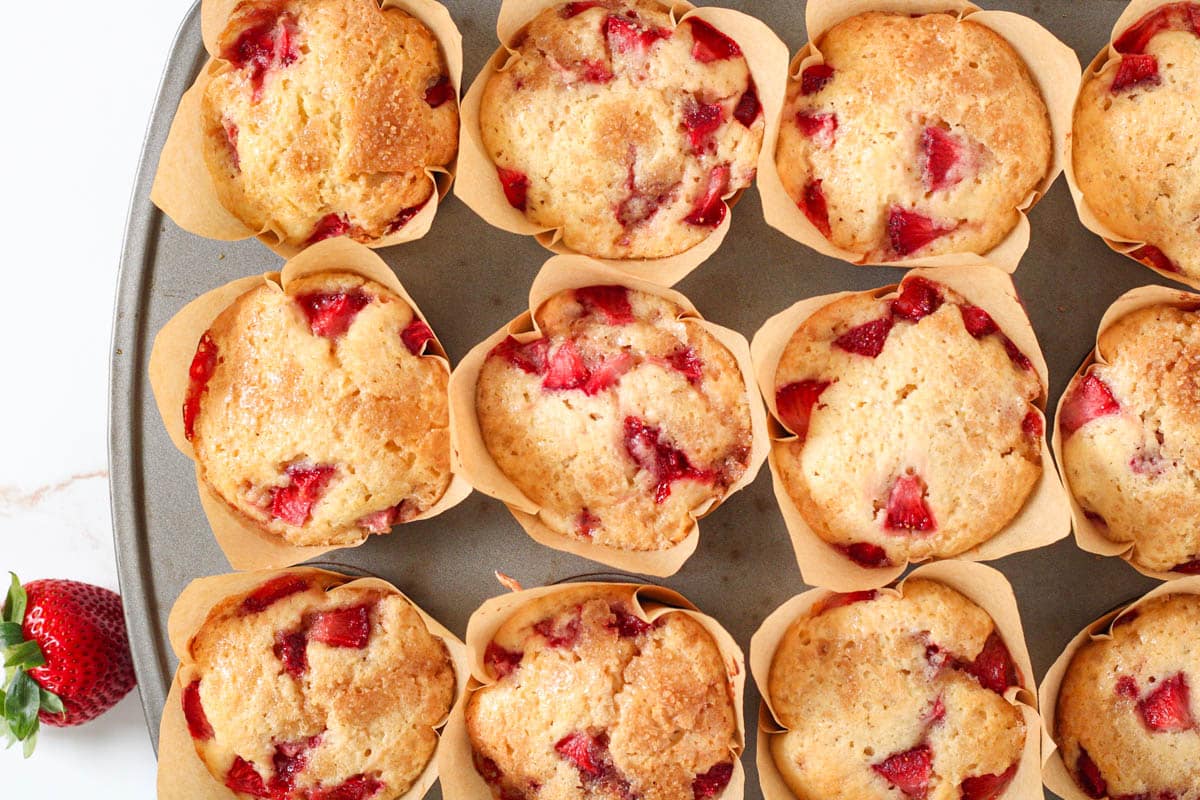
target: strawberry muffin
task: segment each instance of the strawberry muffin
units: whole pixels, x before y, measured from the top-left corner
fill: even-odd
[[[683,613],[666,613],[651,625],[634,612],[634,587],[592,586],[544,597],[523,607],[503,624],[485,650],[485,665],[494,682],[473,692],[466,707],[466,722],[476,768],[499,800],[568,800],[578,798],[621,800],[705,800],[721,795],[731,779],[739,750],[733,694],[720,650],[703,626]]]
[[[835,245],[877,262],[964,252],[986,253],[1000,243],[1019,222],[1019,209],[1046,178],[1052,162],[1052,134],[1048,112],[1037,84],[1012,46],[989,28],[944,12],[921,15],[869,12],[849,18],[826,32],[816,44],[825,57],[789,83],[776,154],[777,166],[784,188],[818,230]]]
[[[1200,761],[1200,736],[1195,715],[1199,709],[1190,695],[1190,688],[1200,677],[1200,653],[1195,646],[1195,632],[1200,624],[1200,596],[1169,595],[1149,601],[1116,621],[1109,638],[1089,641],[1075,653],[1064,676],[1057,699],[1055,740],[1068,771],[1085,794],[1093,798],[1172,800],[1198,800],[1200,793],[1197,765]]]
[[[550,7],[534,18],[510,46],[516,54],[506,69],[492,74],[484,90],[480,114],[481,135],[509,202],[535,224],[561,230],[563,244],[578,252],[603,258],[644,259],[676,255],[703,241],[723,220],[727,211],[723,198],[752,184],[765,125],[754,81],[738,44],[705,22],[692,18],[675,27],[668,8],[652,0],[587,0]]]
[[[1088,74],[1076,107],[1073,140],[1074,177],[1090,210],[1100,222],[1122,239],[1148,243],[1129,255],[1159,270],[1200,280],[1200,159],[1193,136],[1180,134],[1200,127],[1200,97],[1195,89],[1200,79],[1200,3],[1169,3],[1149,13],[1119,36],[1112,45],[1119,55],[1108,68]]]
[[[1086,515],[1110,540],[1132,543],[1132,562],[1148,570],[1200,573],[1200,312],[1157,304],[1134,312],[1112,324],[1100,337],[1099,353],[1104,363],[1094,364],[1069,388],[1059,414],[1062,460],[1067,484]]]
[[[1005,789],[1017,771],[1027,734],[1022,712],[1003,695],[1023,682],[989,614],[962,595],[938,582],[914,578],[904,584],[902,597],[889,590],[831,595],[793,623],[774,655],[769,674],[770,705],[786,731],[771,738],[772,757],[785,782],[799,800],[894,800],[901,797],[935,800],[991,800]]]
[[[214,778],[241,797],[280,800],[389,800],[403,795],[426,769],[438,744],[435,728],[447,717],[455,692],[455,672],[445,643],[431,634],[415,608],[398,593],[342,586],[335,576],[284,574],[243,595],[230,597],[214,608],[188,645],[192,662],[180,668],[183,713],[197,754]]]
[[[477,412],[484,444],[498,467],[529,499],[541,506],[540,521],[560,534],[623,550],[664,550],[682,541],[694,525],[690,511],[722,500],[749,467],[752,431],[746,384],[733,355],[708,331],[682,318],[684,309],[658,296],[618,286],[596,286],[560,292],[540,307],[535,315],[542,337],[522,343],[510,336],[492,350],[481,369],[476,389]]]
[[[218,40],[219,57],[202,101],[204,155],[222,205],[251,229],[276,234],[281,242],[296,249],[329,237],[346,235],[365,243],[397,231],[428,202],[435,188],[425,169],[448,165],[456,156],[458,124],[457,96],[435,37],[421,22],[398,9],[380,10],[378,0],[245,0],[236,6]]]
[[[796,436],[775,443],[776,466],[790,497],[814,533],[862,566],[879,567],[959,554],[993,537],[1017,515],[1042,475],[1043,416],[1039,406],[1045,391],[1030,359],[1001,331],[989,313],[943,285],[912,274],[890,295],[858,294],[840,299],[817,311],[796,330],[785,348],[774,379],[777,418]]]
[[[264,532],[297,546],[352,545],[427,511],[445,492],[451,480],[448,421],[447,368],[441,360],[422,356],[434,334],[405,301],[381,285],[352,274],[328,272],[291,281],[286,293],[269,281],[240,297],[214,321],[199,343],[190,371],[190,383],[183,409],[185,433],[193,447],[200,480],[235,513]]]

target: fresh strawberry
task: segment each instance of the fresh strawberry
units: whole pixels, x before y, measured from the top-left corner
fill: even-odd
[[[1175,274],[1181,273],[1180,268],[1164,254],[1162,250],[1155,246],[1147,244],[1129,253],[1130,257],[1146,265],[1164,272]]]
[[[703,362],[691,346],[686,346],[674,351],[668,358],[668,362],[672,368],[686,377],[689,383],[693,385],[699,385],[703,376]]]
[[[590,286],[574,290],[575,299],[590,313],[602,313],[609,325],[623,325],[635,321],[627,289],[622,286]]]
[[[193,680],[183,691],[181,703],[189,733],[194,740],[209,740],[215,735],[204,711],[200,695],[200,680]]]
[[[307,523],[312,508],[325,492],[336,471],[335,467],[327,465],[308,467],[297,464],[287,467],[287,474],[291,480],[289,484],[273,489],[271,495],[271,513],[273,517],[295,526],[302,526]]]
[[[1013,341],[1006,336],[1002,336],[1002,343],[1008,356],[1016,366],[1025,371],[1033,371],[1033,365],[1031,361],[1017,346]]]
[[[423,209],[428,202],[428,199],[420,204],[402,209],[392,220],[388,225],[385,231],[386,234],[391,234],[401,229]]]
[[[607,736],[603,734],[596,736],[583,732],[574,732],[558,741],[555,745],[556,752],[575,766],[585,777],[598,778],[604,774],[604,765],[607,760]]]
[[[809,220],[820,233],[828,239],[831,235],[831,228],[826,199],[824,195],[821,180],[812,180],[805,186],[803,194],[798,206]]]
[[[875,771],[909,798],[923,798],[926,794],[932,773],[932,751],[928,745],[921,745],[910,750],[893,754],[880,763],[871,766]]]
[[[249,795],[258,798],[269,798],[271,794],[262,776],[257,770],[253,763],[247,761],[240,756],[236,756],[225,780],[225,786],[235,792]]]
[[[1200,5],[1189,2],[1177,2],[1162,5],[1142,17],[1113,42],[1113,46],[1119,52],[1125,54],[1143,54],[1151,39],[1160,33],[1170,30],[1178,30],[1189,31],[1196,35],[1200,35]]]
[[[976,678],[980,685],[1001,695],[1011,686],[1020,686],[1020,680],[1016,667],[1005,644],[994,630],[985,641],[984,645],[973,661],[956,665],[961,669]]]
[[[819,92],[833,79],[835,72],[834,68],[827,64],[818,64],[807,67],[803,72],[801,78],[801,93],[806,96]]]
[[[614,622],[609,625],[621,638],[635,638],[648,632],[652,629],[653,625],[632,613],[624,606],[620,604],[614,604],[610,609],[614,616]]]
[[[974,776],[963,779],[961,786],[961,800],[994,800],[1005,790],[1015,775],[1019,764],[1014,762],[1007,770],[999,774]]]
[[[958,226],[938,224],[923,214],[894,205],[889,211],[887,223],[887,233],[892,252],[896,255],[903,257],[920,250],[937,239],[953,231]]]
[[[298,294],[295,299],[303,311],[313,334],[335,340],[347,331],[360,311],[372,302],[371,296],[361,291],[354,290],[347,292]]]
[[[585,0],[578,2],[568,2],[560,9],[559,14],[564,19],[570,19],[590,9],[603,6],[603,4],[597,0]]]
[[[318,735],[296,742],[287,742],[276,744],[272,762],[275,771],[268,784],[274,798],[281,800],[290,797],[295,785],[296,778],[306,769],[308,757],[308,752],[320,744],[322,736]]]
[[[837,549],[855,563],[864,568],[881,568],[893,566],[888,556],[885,549],[872,543],[862,542],[858,542],[848,545],[836,545]]]
[[[708,800],[717,796],[727,787],[732,777],[734,766],[732,762],[721,762],[716,764],[704,773],[695,775],[692,786],[694,800]]]
[[[307,652],[308,635],[304,630],[277,633],[273,649],[273,654],[283,665],[286,672],[299,680],[308,669]]]
[[[633,19],[621,16],[611,15],[606,20],[604,30],[610,48],[613,52],[622,54],[633,53],[646,53],[657,41],[670,38],[672,33],[669,29],[659,28],[646,28]]]
[[[590,539],[601,526],[601,520],[595,515],[590,512],[587,508],[583,508],[580,513],[577,519],[577,529],[580,535]]]
[[[407,521],[415,516],[415,509],[408,505],[407,500],[403,500],[398,504],[366,515],[358,520],[358,526],[373,534],[387,534],[397,522]]]
[[[313,619],[307,633],[310,639],[337,648],[364,649],[369,641],[371,628],[370,613],[373,603],[318,613]]]
[[[708,63],[720,60],[726,60],[743,55],[742,51],[736,42],[712,26],[700,19],[692,16],[688,21],[690,25],[694,43],[692,52],[693,58],[702,63]]]
[[[517,669],[523,658],[523,653],[506,650],[492,640],[485,648],[484,659],[485,664],[496,678],[503,678]]]
[[[1190,707],[1190,694],[1187,680],[1183,673],[1178,673],[1159,684],[1157,689],[1138,703],[1138,710],[1146,727],[1152,731],[1173,733],[1190,730],[1195,726]]]
[[[192,362],[189,368],[189,384],[183,407],[183,417],[186,437],[189,441],[194,438],[196,420],[199,414],[201,398],[219,362],[217,346],[209,333],[205,332],[200,339]]]
[[[925,497],[927,490],[925,482],[917,475],[910,471],[900,476],[893,485],[888,499],[884,527],[888,531],[928,532],[936,530],[937,526],[932,513],[927,504]]]
[[[796,435],[801,442],[805,441],[810,423],[812,410],[825,390],[831,385],[831,381],[805,380],[787,385],[777,391],[776,398],[776,409],[783,424]]]
[[[428,342],[434,339],[433,333],[428,324],[419,318],[415,317],[401,332],[401,339],[411,354],[420,355]]]
[[[892,304],[892,310],[895,315],[912,322],[917,322],[921,319],[935,312],[943,303],[943,297],[937,285],[922,277],[916,276],[906,279],[901,283],[900,292],[897,298]]]
[[[921,140],[921,161],[923,183],[927,191],[938,191],[952,187],[961,181],[963,177],[961,169],[956,169],[960,161],[964,147],[961,140],[941,127],[931,126],[924,130]]]
[[[661,505],[670,496],[672,483],[678,480],[690,480],[702,482],[712,482],[715,476],[712,471],[697,468],[692,465],[684,452],[663,441],[660,430],[633,416],[627,416],[624,421],[624,445],[626,452],[639,468],[651,474],[655,481],[655,501]]]
[[[682,116],[683,122],[691,149],[694,154],[701,154],[706,148],[712,135],[721,127],[725,120],[724,109],[720,103],[705,104],[693,97],[685,102]]]
[[[290,574],[283,574],[266,582],[250,593],[243,599],[240,611],[245,614],[253,614],[261,612],[275,603],[289,596],[307,590],[310,585],[308,579],[302,576]]]
[[[510,335],[493,348],[488,357],[502,358],[514,366],[529,374],[538,375],[544,374],[547,368],[549,345],[549,340],[545,337],[522,344]]]
[[[335,787],[317,787],[309,791],[308,800],[367,800],[385,789],[385,784],[374,777],[360,774],[352,777]]]
[[[0,694],[0,735],[12,742],[21,740],[26,758],[33,752],[40,724],[61,727],[80,725],[106,712],[133,688],[135,681],[120,597],[107,589],[75,581],[52,579],[32,581],[23,587],[13,574],[0,619],[0,651],[6,670],[6,682]]]
[[[605,360],[590,370],[582,389],[588,396],[593,396],[617,384],[621,377],[635,366],[635,359],[631,354],[622,352]]]
[[[527,204],[527,192],[530,182],[527,176],[520,171],[498,167],[497,172],[505,196],[510,205],[517,210],[525,211]]]
[[[351,225],[346,215],[335,213],[328,213],[317,222],[305,243],[309,245],[331,238],[347,235],[351,229]]]
[[[1073,387],[1062,406],[1059,421],[1060,428],[1064,439],[1068,438],[1079,429],[1092,420],[1120,412],[1120,406],[1113,395],[1110,388],[1096,375],[1089,373],[1077,384]]]
[[[574,614],[558,625],[553,617],[541,620],[533,625],[533,631],[546,639],[547,646],[553,648],[573,647],[578,640],[581,630],[581,620],[580,609],[577,607]]]
[[[425,102],[432,108],[437,108],[444,104],[453,98],[455,94],[454,88],[448,76],[443,74],[438,76],[436,80],[427,88],[424,94]]]
[[[269,8],[263,8],[249,16],[252,24],[245,28],[233,43],[221,53],[221,57],[237,68],[247,71],[255,102],[260,99],[265,76],[270,71],[288,66],[298,60],[300,53],[296,43],[296,24],[292,15]]]
[[[551,391],[581,389],[588,380],[588,371],[577,349],[571,340],[566,340],[551,352],[549,359],[547,372],[542,384],[543,388]]]
[[[834,340],[833,346],[844,351],[870,358],[876,358],[883,350],[890,331],[893,326],[893,317],[889,315],[880,319],[854,327]]]
[[[1179,572],[1185,574],[1193,575],[1200,574],[1200,557],[1180,564],[1172,568],[1172,571]]]
[[[1117,695],[1132,700],[1137,700],[1140,694],[1135,679],[1130,676],[1126,675],[1118,678],[1115,688]]]
[[[1161,83],[1157,59],[1154,55],[1144,54],[1125,54],[1122,59],[1116,71],[1110,90],[1114,94],[1137,87],[1152,85],[1157,85]]]
[[[819,616],[831,610],[861,602],[873,601],[878,595],[877,590],[864,590],[846,593],[831,593],[813,605],[810,610],[811,616]]]
[[[728,164],[721,164],[711,169],[707,186],[704,194],[683,221],[695,226],[716,228],[724,219],[727,211],[727,207],[722,198],[728,186],[730,177],[730,168]]]
[[[760,116],[762,108],[754,81],[751,77],[747,88],[736,105],[733,114],[734,118],[745,127],[749,128]]]
[[[1023,417],[1021,425],[1022,432],[1027,436],[1034,439],[1041,439],[1044,434],[1044,424],[1041,415],[1035,411],[1031,410]]]
[[[996,333],[999,329],[989,314],[981,308],[971,305],[961,305],[959,307],[965,327],[970,335],[977,339]]]
[[[1108,795],[1107,785],[1098,768],[1085,750],[1081,748],[1076,763],[1076,778],[1077,782],[1086,794],[1095,800],[1100,800]]]
[[[835,142],[838,125],[838,118],[835,113],[825,112],[799,111],[795,117],[795,122],[802,133],[820,147],[825,148],[832,147]]]

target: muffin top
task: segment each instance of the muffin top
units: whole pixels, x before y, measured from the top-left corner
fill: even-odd
[[[901,283],[899,293],[851,295],[819,309],[798,328],[786,346],[775,376],[777,414],[796,438],[775,443],[776,463],[789,495],[811,529],[862,566],[879,567],[960,553],[995,536],[1018,513],[1040,478],[1043,417],[1037,405],[1044,390],[1029,358],[1001,331],[988,313],[945,286],[912,274]]]
[[[404,795],[425,769],[439,741],[434,728],[447,716],[455,694],[455,673],[445,644],[431,634],[415,608],[398,593],[363,587],[346,587],[334,576],[284,573],[250,592],[228,598],[213,609],[188,646],[194,663],[180,668],[184,715],[198,755],[215,779],[242,796],[286,800],[387,800]]]
[[[1200,785],[1196,779],[1196,764],[1200,762],[1200,734],[1195,725],[1196,702],[1190,697],[1190,687],[1200,674],[1200,652],[1195,645],[1195,632],[1200,622],[1200,597],[1193,595],[1171,595],[1151,600],[1118,620],[1108,639],[1087,642],[1075,653],[1065,674],[1057,700],[1055,739],[1066,767],[1082,790],[1091,797],[1195,800],[1200,797]]]
[[[1064,472],[1069,487],[1085,513],[1105,535],[1116,541],[1133,543],[1132,560],[1147,570],[1200,572],[1200,312],[1157,304],[1133,312],[1106,329],[1099,339],[1099,353],[1104,363],[1094,365],[1070,386],[1059,416]]]
[[[1089,208],[1099,221],[1123,239],[1148,243],[1130,255],[1156,268],[1200,280],[1200,229],[1195,222],[1200,203],[1200,162],[1194,137],[1180,134],[1200,129],[1200,97],[1195,89],[1200,79],[1200,3],[1169,3],[1157,9],[1130,27],[1112,44],[1121,56],[1099,73],[1088,72],[1076,107],[1073,138],[1073,163],[1075,178]]]
[[[507,68],[490,76],[482,98],[480,123],[484,146],[492,159],[509,202],[535,224],[562,230],[563,243],[577,252],[604,258],[655,258],[676,255],[704,240],[723,220],[727,210],[722,198],[752,183],[765,125],[756,89],[740,47],[734,41],[698,18],[674,26],[668,9],[653,0],[590,0],[545,9],[508,45],[516,54]]]
[[[480,372],[476,389],[477,413],[485,446],[499,468],[529,499],[540,505],[539,519],[557,533],[624,550],[663,550],[683,540],[694,525],[690,512],[707,503],[721,500],[748,469],[753,438],[746,386],[734,356],[708,331],[681,316],[685,309],[658,296],[619,286],[596,286],[560,292],[535,312],[542,337],[522,343],[510,336],[491,351]]]
[[[1016,772],[1027,733],[1022,713],[1002,695],[1022,681],[989,614],[962,595],[940,583],[912,578],[904,583],[902,598],[891,591],[832,594],[793,623],[776,651],[769,674],[769,691],[776,718],[788,730],[771,738],[774,762],[798,800],[929,798],[933,800],[989,800],[1000,794]]]
[[[943,12],[921,15],[869,12],[846,19],[826,32],[818,42],[825,63],[807,67],[799,79],[790,80],[776,153],[777,167],[785,190],[823,235],[835,245],[877,262],[958,252],[985,253],[1000,243],[1019,222],[1019,210],[1049,173],[1052,157],[1052,134],[1047,107],[1026,66],[1008,42],[987,27]]]
[[[387,533],[395,522],[407,521],[431,507],[445,493],[451,479],[448,423],[447,368],[441,360],[421,355],[433,334],[404,300],[381,285],[349,273],[328,272],[291,281],[286,292],[269,282],[241,296],[216,319],[201,339],[190,372],[190,386],[183,410],[186,434],[191,441],[202,479],[232,510],[267,532],[298,546],[355,544],[371,533]]]
[[[378,0],[246,0],[237,5],[217,43],[221,60],[203,96],[204,155],[221,203],[251,229],[275,232],[283,243],[298,248],[332,236],[346,235],[366,243],[398,230],[426,204],[435,188],[425,169],[449,164],[457,153],[458,101],[436,38],[420,21],[397,9],[380,10]]]
[[[495,682],[472,693],[465,712],[477,770],[500,800],[565,800],[569,798],[668,800],[706,800],[720,794],[728,784],[738,752],[736,720],[729,677],[719,648],[701,624],[683,613],[666,613],[651,625],[634,612],[634,587],[592,587],[570,589],[530,602],[506,621],[486,648],[485,664]]]

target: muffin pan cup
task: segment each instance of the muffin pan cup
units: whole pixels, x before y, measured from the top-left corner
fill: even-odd
[[[780,422],[775,403],[775,380],[780,359],[795,330],[816,311],[840,299],[857,293],[844,292],[802,300],[767,320],[752,339],[751,350],[757,383],[769,409],[772,447],[768,460],[775,496],[781,510],[803,579],[808,584],[845,592],[878,588],[900,577],[907,567],[906,563],[883,568],[862,568],[825,541],[810,527],[787,492],[777,461],[778,446],[795,438]],[[1048,381],[1046,362],[1035,334],[1009,276],[988,266],[959,266],[934,269],[915,269],[909,273],[947,286],[987,311],[1032,363],[1043,389],[1038,405],[1044,420]],[[1044,437],[1042,441],[1042,475],[1018,515],[990,539],[956,556],[958,560],[983,561],[1045,546],[1067,536],[1071,524],[1067,498]],[[881,297],[895,291],[898,283],[859,294]]]
[[[960,17],[988,27],[1005,39],[1022,58],[1040,89],[1049,114],[1053,138],[1051,168],[1037,189],[1018,207],[1021,213],[1017,226],[1000,243],[986,254],[954,253],[889,262],[868,260],[866,255],[842,249],[824,237],[808,219],[785,190],[776,167],[776,151],[782,116],[769,117],[758,169],[758,184],[765,222],[792,239],[824,255],[860,265],[912,267],[931,267],[990,264],[1012,274],[1029,246],[1031,228],[1026,214],[1045,194],[1069,160],[1067,155],[1073,108],[1080,83],[1081,69],[1076,53],[1030,17],[1007,11],[985,10],[963,0],[807,0],[806,25],[810,39],[790,63],[789,77],[796,81],[807,67],[825,62],[816,42],[832,27],[845,19],[870,11],[922,14],[953,11]]]
[[[195,459],[194,449],[185,435],[181,410],[189,386],[189,368],[199,340],[215,319],[242,295],[266,282],[285,291],[290,282],[308,275],[328,271],[354,273],[382,285],[407,302],[418,318],[428,322],[389,266],[367,248],[347,239],[339,238],[319,242],[286,263],[280,272],[242,278],[203,294],[180,310],[158,333],[150,356],[149,380],[160,415],[173,444],[187,457]],[[238,570],[271,569],[289,566],[347,546],[298,546],[264,530],[248,518],[234,510],[205,483],[196,464],[196,484],[207,520],[217,541],[231,566]],[[457,505],[471,493],[471,487],[451,464],[452,478],[444,494],[434,505],[408,522],[427,520]],[[449,359],[435,335],[421,357],[434,359],[449,373]],[[349,547],[359,546],[371,537],[365,535],[362,541]]]
[[[222,205],[203,153],[202,99],[206,87],[213,77],[227,69],[227,63],[220,58],[217,43],[226,21],[241,0],[201,0],[201,23],[205,48],[209,57],[193,84],[181,99],[160,157],[150,199],[181,227],[200,236],[225,241],[234,241],[255,237],[282,258],[290,258],[303,250],[284,241],[281,232],[269,229],[253,230]],[[446,8],[434,0],[382,0],[381,9],[399,8],[426,25],[438,41],[458,102],[461,85],[463,57],[461,35]],[[440,202],[450,190],[456,169],[456,160],[445,166],[425,169],[435,190],[421,210],[397,231],[366,243],[369,247],[380,248],[420,239],[429,231]]]

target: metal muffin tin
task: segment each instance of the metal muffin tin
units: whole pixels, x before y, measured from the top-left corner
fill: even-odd
[[[146,376],[153,336],[186,302],[232,279],[277,268],[282,261],[258,242],[221,243],[184,233],[149,202],[150,185],[176,105],[207,57],[201,43],[198,3],[183,21],[167,64],[143,150],[127,224],[114,320],[110,394],[110,459],[112,506],[120,578],[144,709],[151,738],[157,742],[158,721],[176,663],[166,638],[167,614],[180,591],[196,577],[231,571],[208,529],[198,498],[191,463],[172,446],[158,416]],[[434,520],[403,526],[358,548],[329,554],[322,564],[369,571],[390,580],[461,637],[473,609],[502,590],[492,573],[499,569],[531,587],[599,570],[594,563],[537,545],[524,534],[501,503],[478,493]],[[426,239],[380,251],[423,309],[455,363],[475,344],[525,309],[529,284],[549,254],[531,239],[493,229],[452,197],[447,199]],[[1103,309],[1130,287],[1161,281],[1153,273],[1114,253],[1079,224],[1062,178],[1031,214],[1032,244],[1014,278],[1050,364],[1049,410],[1092,345]],[[766,319],[801,298],[843,290],[863,290],[896,282],[902,270],[854,266],[815,254],[764,224],[756,191],[749,191],[734,210],[732,229],[719,252],[677,286],[710,319],[750,336]],[[660,582],[679,591],[729,629],[745,651],[758,624],[780,603],[804,590],[765,466],[755,482],[704,520],[699,549],[677,576]],[[1074,633],[1118,603],[1138,596],[1156,585],[1120,560],[1084,554],[1069,537],[1053,546],[992,562],[1015,587],[1034,665],[1039,679]],[[1088,64],[1106,41],[1124,0],[1014,0],[991,4],[1032,16],[1076,50],[1082,64]],[[494,27],[499,0],[443,0],[464,34],[465,84],[476,75],[496,46]],[[806,41],[802,4],[768,0],[725,1],[768,23],[795,53]],[[750,681],[745,695],[747,798],[761,799],[753,764],[759,695]]]

